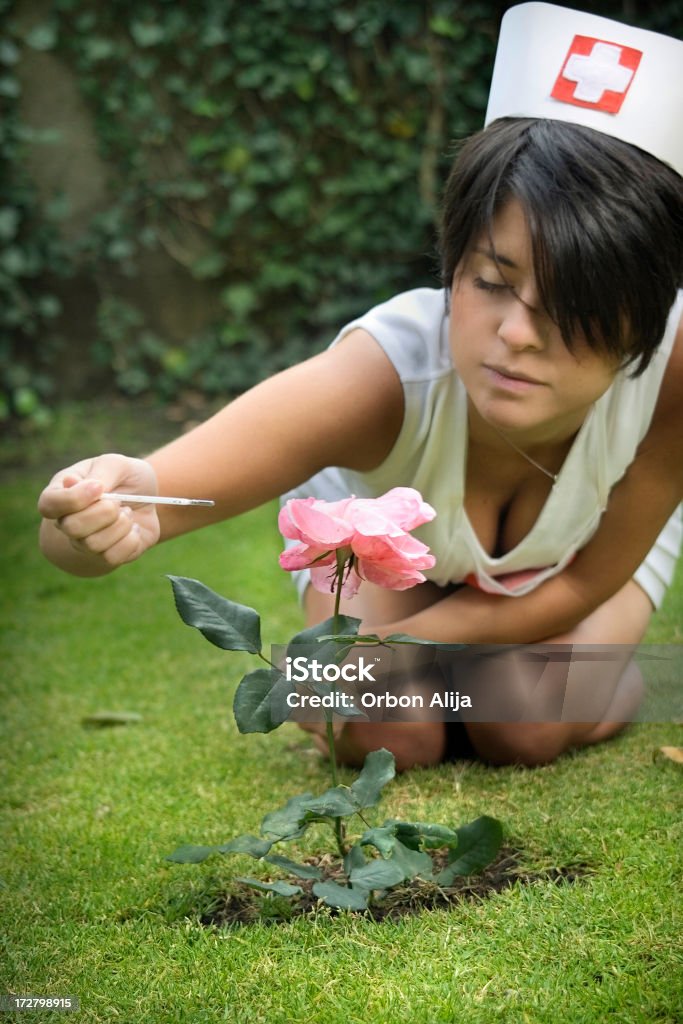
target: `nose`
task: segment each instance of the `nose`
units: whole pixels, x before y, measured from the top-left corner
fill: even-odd
[[[514,351],[521,351],[527,349],[542,349],[546,343],[539,322],[540,318],[537,312],[516,296],[512,296],[510,302],[506,304],[505,311],[498,328],[498,335],[505,343],[507,347]]]

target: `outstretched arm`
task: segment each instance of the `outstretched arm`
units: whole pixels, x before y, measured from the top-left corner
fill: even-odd
[[[39,509],[44,518],[40,541],[45,555],[59,567],[79,575],[99,575],[137,557],[153,543],[241,513],[296,486],[327,465],[340,465],[364,471],[380,464],[391,449],[401,427],[403,412],[403,392],[397,373],[376,341],[359,329],[347,335],[339,345],[260,384],[231,403],[205,423],[141,461],[113,454],[81,462],[57,474],[39,498]],[[100,500],[99,494],[119,490],[214,499],[214,509],[198,511],[168,507],[137,506],[127,514],[115,501]]]

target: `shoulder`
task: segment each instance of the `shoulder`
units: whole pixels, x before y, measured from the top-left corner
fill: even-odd
[[[674,340],[667,361],[650,427],[639,449],[639,454],[645,454],[655,463],[662,467],[662,472],[670,474],[672,483],[680,492],[683,488],[683,314],[675,328]]]
[[[401,380],[405,382],[429,379],[452,371],[452,366],[448,341],[448,313],[444,289],[418,288],[398,295],[378,305],[346,326],[340,333],[333,345],[337,344],[351,332],[360,329],[373,337],[395,368]]]
[[[679,425],[683,435],[683,309],[675,331],[673,343],[662,380],[659,397],[653,422],[669,423]]]

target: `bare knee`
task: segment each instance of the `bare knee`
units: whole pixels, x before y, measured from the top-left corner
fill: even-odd
[[[467,727],[471,742],[479,757],[493,765],[518,765],[533,767],[548,764],[555,760],[572,746],[572,729],[567,723],[549,722],[516,723],[496,722],[494,723],[469,723]]]
[[[361,767],[368,753],[381,748],[387,749],[394,755],[397,773],[417,767],[429,767],[440,763],[444,758],[446,743],[446,735],[443,723],[434,722],[416,723],[347,723],[336,741],[337,762],[353,767]]]

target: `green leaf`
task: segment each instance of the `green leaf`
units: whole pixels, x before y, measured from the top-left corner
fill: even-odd
[[[146,22],[139,20],[133,20],[129,26],[132,37],[138,46],[143,47],[148,47],[153,46],[163,41],[165,36],[165,30],[163,24],[151,22]]]
[[[452,20],[442,15],[435,15],[429,19],[428,25],[430,30],[434,33],[440,36],[456,40],[461,40],[467,35],[467,27],[459,21]]]
[[[205,846],[187,844],[178,848],[165,859],[177,863],[200,863],[213,854],[219,854],[238,853],[250,855],[256,859],[261,859],[267,854],[273,844],[269,841],[247,834],[236,838],[223,845]]]
[[[352,884],[361,886],[370,890],[389,888],[403,881],[405,877],[404,871],[400,864],[392,860],[387,860],[380,858],[374,858],[361,867],[353,869],[350,876]]]
[[[265,857],[266,861],[288,871],[298,877],[305,879],[314,879],[318,880],[322,878],[322,874],[320,870],[312,865],[300,864],[286,857],[277,854]]]
[[[349,888],[332,881],[314,883],[313,893],[327,905],[339,909],[358,910],[367,910],[367,892],[355,887]]]
[[[386,644],[392,643],[397,644],[403,644],[421,646],[430,646],[436,648],[448,648],[448,650],[458,650],[464,648],[469,645],[438,642],[415,637],[408,634],[400,633],[394,633],[383,638],[382,642]]]
[[[192,275],[195,280],[206,280],[218,277],[223,273],[227,262],[227,258],[224,254],[217,251],[210,251],[201,256],[192,264],[190,269]]]
[[[437,877],[436,882],[441,885],[450,885],[455,877],[479,872],[494,859],[502,842],[502,827],[499,821],[488,816],[482,816],[457,830],[458,840],[457,847],[451,851],[448,865]]]
[[[391,854],[397,841],[395,828],[386,825],[381,827],[377,827],[366,830],[358,841],[359,846],[373,845],[383,857],[388,858]]]
[[[306,808],[306,812],[317,817],[335,817],[346,816],[357,812],[359,806],[353,798],[348,787],[339,786],[328,790],[320,796],[309,800]]]
[[[286,695],[294,691],[294,684],[290,682],[276,669],[266,668],[255,670],[243,677],[235,693],[233,704],[233,712],[238,729],[242,734],[255,733],[267,733],[279,727],[291,713],[286,704]]]
[[[345,640],[353,641],[357,635],[361,619],[343,615],[339,615],[337,624],[338,632],[334,633],[334,618],[329,618],[296,634],[289,643],[288,648],[294,645],[316,644],[320,638],[336,637],[340,634],[346,634]]]
[[[397,833],[400,822],[388,822],[383,826],[370,829],[363,834],[358,842],[360,846],[373,845],[387,861],[399,867],[403,873],[403,879],[413,878],[418,875],[424,878],[433,878],[433,866],[431,858],[428,854],[419,850],[415,839],[417,834],[411,833],[408,838],[412,841],[407,844],[399,840]]]
[[[433,864],[431,858],[427,853],[412,849],[405,845],[397,839],[388,863],[397,865],[403,873],[403,880],[411,879],[417,876],[428,879],[433,878]]]
[[[349,876],[353,870],[364,866],[367,860],[359,843],[355,843],[347,852],[343,860],[345,874]]]
[[[5,206],[0,209],[0,238],[6,242],[15,237],[19,226],[20,218],[19,211],[11,207]]]
[[[341,646],[348,645],[352,646],[356,644],[370,644],[381,645],[384,641],[376,634],[329,634],[318,637],[318,642],[332,642]]]
[[[368,715],[354,705],[344,706],[341,705],[334,708],[333,715],[342,718],[355,718],[360,719],[366,722],[369,720]]]
[[[297,885],[293,885],[284,881],[277,881],[270,883],[247,877],[239,877],[235,880],[262,891],[272,892],[280,896],[289,897],[299,894],[303,891],[301,887]]]
[[[245,834],[215,848],[219,852],[223,854],[230,853],[237,853],[246,854],[256,859],[264,858],[272,846],[272,842],[249,834]]]
[[[246,651],[255,655],[261,652],[260,617],[254,609],[233,602],[217,594],[197,580],[169,575],[173,589],[176,607],[180,616],[186,624],[198,629],[207,640],[224,650]]]
[[[229,286],[222,291],[220,296],[222,304],[236,317],[240,319],[246,318],[258,304],[258,295],[257,290],[250,285],[246,284],[235,284]]]
[[[187,844],[179,847],[171,854],[166,857],[166,860],[177,863],[199,863],[203,861],[213,854],[217,852],[217,847],[213,846],[202,846]]]
[[[292,798],[282,807],[266,815],[263,819],[261,825],[261,834],[265,836],[271,836],[276,840],[285,840],[297,838],[308,828],[305,819],[308,803],[314,798],[312,793],[304,793]]]
[[[393,754],[384,748],[370,752],[366,757],[361,772],[350,788],[357,805],[360,809],[373,806],[378,802],[381,791],[395,776],[395,760]]]
[[[26,44],[33,49],[40,51],[49,51],[55,47],[57,40],[57,29],[55,24],[50,22],[44,22],[36,25],[27,33],[24,40]]]
[[[450,847],[456,847],[458,842],[458,836],[457,832],[443,825],[414,822],[402,822],[394,819],[385,821],[385,826],[393,828],[398,839],[405,845],[413,849],[418,849],[422,847],[426,849],[434,849],[445,846]]]

